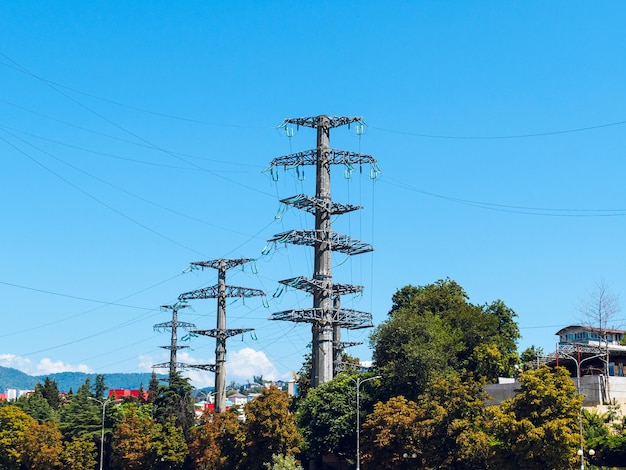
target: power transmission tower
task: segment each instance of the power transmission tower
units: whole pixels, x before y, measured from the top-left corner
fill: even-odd
[[[333,362],[336,362],[337,350],[342,345],[339,338],[341,326],[350,329],[373,327],[371,313],[342,308],[334,301],[342,295],[359,292],[363,287],[333,283],[331,260],[332,250],[352,256],[374,250],[371,245],[331,230],[331,216],[358,210],[360,206],[336,203],[331,200],[330,181],[331,165],[342,164],[348,167],[368,163],[376,166],[376,161],[372,156],[330,148],[330,128],[362,122],[361,117],[344,117],[320,115],[316,117],[286,119],[283,123],[317,129],[317,145],[314,149],[276,158],[271,162],[270,166],[296,167],[306,165],[316,165],[316,196],[312,197],[302,194],[282,200],[283,203],[308,212],[315,216],[315,230],[293,230],[275,235],[268,241],[290,243],[314,247],[314,271],[312,279],[300,277],[279,282],[292,287],[303,290],[313,295],[313,308],[283,311],[272,314],[270,319],[312,323],[312,370],[311,385],[315,387],[333,379]]]
[[[218,270],[218,284],[212,287],[204,288],[181,294],[178,299],[182,301],[215,298],[217,299],[217,328],[207,330],[193,330],[192,333],[216,338],[216,362],[215,366],[207,365],[197,367],[215,372],[215,411],[220,412],[225,411],[226,393],[226,370],[225,366],[226,358],[226,338],[254,330],[250,328],[226,329],[226,298],[231,297],[265,296],[264,292],[260,290],[242,287],[226,286],[226,270],[249,262],[253,259],[243,258],[239,259],[220,259],[208,261],[192,262],[191,265],[203,268],[212,268]]]
[[[172,310],[172,321],[161,323],[153,325],[154,330],[158,331],[167,330],[171,331],[171,342],[169,346],[159,346],[162,348],[170,350],[170,362],[156,364],[151,367],[156,368],[169,368],[170,379],[176,372],[177,368],[185,368],[190,367],[186,364],[177,362],[177,351],[180,349],[188,348],[188,346],[181,346],[177,344],[177,332],[178,328],[183,328],[188,330],[197,326],[192,323],[178,321],[178,310],[190,307],[188,304],[182,303],[176,303],[172,305],[165,305],[161,306],[161,311]]]

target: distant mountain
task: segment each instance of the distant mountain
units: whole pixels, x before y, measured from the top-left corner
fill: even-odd
[[[64,372],[38,376],[32,376],[24,373],[16,369],[3,367],[0,366],[0,392],[6,393],[7,389],[32,390],[38,382],[44,383],[46,376],[57,383],[58,387],[61,392],[68,392],[71,388],[74,392],[83,384],[89,376],[92,386],[95,382],[96,374],[89,374],[78,372]],[[144,389],[148,388],[151,377],[151,373],[112,373],[110,374],[105,374],[105,384],[107,388],[114,389],[137,389],[142,385]],[[158,379],[166,379],[168,375],[157,374]]]

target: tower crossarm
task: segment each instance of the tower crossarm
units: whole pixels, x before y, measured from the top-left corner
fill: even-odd
[[[171,364],[170,362],[166,362],[164,363],[160,363],[152,365],[152,368],[170,368]],[[189,365],[185,363],[176,362],[175,365],[177,369],[184,369],[189,367]]]
[[[331,322],[348,329],[372,328],[372,320],[372,316],[370,313],[347,309],[331,309]],[[310,308],[308,309],[294,309],[274,313],[270,316],[269,320],[279,320],[296,322],[319,323],[323,321],[327,321],[327,313],[324,309],[318,308]]]
[[[224,339],[241,334],[249,331],[253,331],[253,328],[241,328],[239,329],[218,329],[200,330],[196,330],[192,331],[192,333],[211,337],[220,339]]]
[[[241,265],[253,261],[253,258],[240,258],[238,259],[220,259],[204,261],[192,262],[191,261],[190,265],[202,268],[209,268],[218,269],[223,268],[227,270],[239,265]]]
[[[292,124],[305,127],[316,128],[322,125],[328,128],[332,128],[350,124],[356,122],[363,122],[362,117],[352,116],[351,117],[345,116],[324,116],[325,119],[321,120],[321,116],[310,117],[290,118],[284,119],[284,124]]]
[[[298,209],[306,211],[315,215],[318,209],[326,209],[327,203],[323,200],[319,198],[310,196],[303,194],[298,195],[280,200],[283,204],[290,205]],[[332,202],[330,204],[330,214],[334,215],[337,214],[342,214],[362,209],[364,207],[355,205]]]
[[[170,329],[173,327],[173,322],[169,321],[168,322],[160,323],[153,325],[153,330],[158,331]],[[195,324],[187,322],[176,322],[176,326],[179,328],[187,329],[195,328],[196,326]]]
[[[213,364],[190,364],[186,366],[188,367],[186,368],[197,369],[206,371],[215,372],[217,367],[217,366]]]
[[[189,346],[180,346],[178,345],[174,346],[169,345],[165,346],[158,346],[161,348],[170,350],[174,349],[178,350],[186,348],[189,348]]]
[[[267,240],[270,242],[281,242],[314,247],[317,243],[330,242],[330,246],[332,250],[349,255],[353,255],[365,253],[373,251],[373,247],[368,243],[353,239],[347,235],[342,234],[335,232],[331,232],[326,234],[321,230],[293,230],[286,232],[280,233]],[[328,234],[329,240],[324,236]]]
[[[334,345],[337,346],[342,349],[349,347],[351,347],[361,345],[364,343],[362,342],[345,342],[339,341],[337,342],[333,342]]]
[[[319,280],[307,278],[303,276],[296,277],[279,281],[283,285],[304,291],[312,295],[317,289],[323,289],[323,283]],[[363,286],[358,286],[346,284],[332,284],[332,296],[361,292],[363,290]]]
[[[178,295],[179,300],[191,300],[202,299],[217,298],[219,294],[219,289],[217,285],[209,287],[203,288]],[[265,294],[262,290],[250,288],[233,286],[225,286],[225,297],[242,297],[265,296]]]
[[[378,163],[373,156],[345,150],[335,149],[325,149],[325,160],[330,165],[336,165],[341,164],[346,165],[375,164]],[[312,149],[274,158],[270,163],[270,167],[279,166],[288,167],[292,167],[308,165],[316,165],[319,158],[318,149]]]

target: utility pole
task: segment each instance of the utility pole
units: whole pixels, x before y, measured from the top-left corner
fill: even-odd
[[[317,132],[317,145],[314,149],[276,158],[270,163],[271,167],[294,167],[308,165],[316,165],[316,193],[314,197],[302,194],[280,201],[286,204],[313,214],[315,218],[315,230],[294,230],[278,234],[269,239],[270,242],[283,242],[314,247],[314,271],[312,279],[301,277],[280,281],[284,284],[313,294],[313,308],[283,311],[272,314],[270,319],[312,323],[312,369],[311,386],[316,387],[333,379],[334,346],[341,343],[334,338],[341,327],[352,329],[372,327],[372,318],[370,313],[334,307],[334,299],[343,294],[358,292],[363,287],[338,284],[333,284],[331,258],[332,251],[353,255],[373,251],[370,245],[331,230],[331,216],[358,210],[360,206],[331,202],[330,165],[341,164],[351,166],[365,163],[376,164],[376,160],[368,155],[330,148],[330,129],[362,121],[361,117],[344,117],[320,115],[313,117],[286,119],[285,124],[315,128]]]
[[[166,363],[161,363],[151,366],[154,368],[169,368],[170,379],[178,368],[185,368],[190,367],[186,364],[177,362],[177,351],[180,349],[188,348],[188,346],[181,346],[177,344],[177,332],[178,328],[183,328],[188,330],[197,326],[192,323],[178,321],[178,311],[181,309],[191,307],[187,304],[183,303],[176,303],[172,305],[165,305],[161,306],[161,311],[172,310],[172,321],[156,324],[153,327],[155,331],[167,330],[171,331],[171,342],[169,346],[159,346],[162,348],[170,350],[170,361]]]
[[[218,284],[211,287],[196,290],[179,295],[179,301],[215,298],[217,299],[217,328],[208,330],[193,330],[192,333],[216,338],[216,362],[215,366],[207,365],[195,368],[201,368],[215,372],[215,411],[220,412],[225,412],[226,393],[226,370],[225,366],[226,358],[226,338],[254,330],[250,328],[232,329],[226,329],[226,298],[231,297],[265,296],[264,292],[260,290],[242,287],[226,286],[226,270],[249,262],[253,259],[245,258],[240,259],[221,259],[206,261],[192,262],[191,265],[203,268],[212,268],[218,270]]]

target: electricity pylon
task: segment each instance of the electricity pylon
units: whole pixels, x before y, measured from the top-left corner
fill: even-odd
[[[218,284],[212,287],[204,288],[181,294],[178,298],[181,301],[215,298],[217,299],[217,328],[207,330],[192,330],[191,333],[212,337],[216,339],[216,347],[215,351],[216,359],[215,365],[191,366],[215,372],[215,411],[220,412],[225,411],[226,393],[226,338],[254,330],[250,328],[226,329],[226,298],[233,297],[265,296],[264,292],[260,290],[242,287],[226,286],[226,271],[230,268],[250,262],[252,259],[245,258],[241,259],[221,259],[206,261],[192,262],[191,265],[203,268],[212,268],[218,270]]]
[[[177,368],[188,368],[187,364],[177,362],[177,350],[187,348],[190,346],[181,346],[177,344],[177,331],[179,327],[188,330],[197,326],[192,323],[178,321],[178,310],[190,307],[188,304],[182,303],[176,303],[172,305],[165,305],[161,306],[161,311],[172,310],[172,321],[156,324],[153,327],[155,331],[169,330],[171,333],[171,342],[169,346],[159,346],[162,348],[170,350],[170,362],[156,364],[151,367],[156,368],[169,368],[170,378],[176,372]]]
[[[331,216],[358,210],[360,206],[336,203],[331,200],[330,181],[330,165],[341,164],[350,167],[367,163],[375,165],[376,161],[372,156],[330,148],[330,129],[340,126],[362,121],[361,117],[344,117],[320,115],[315,117],[285,119],[284,123],[317,129],[317,145],[314,149],[276,158],[271,162],[270,166],[296,167],[306,165],[316,165],[316,195],[312,197],[302,194],[280,201],[315,215],[315,230],[293,230],[275,235],[268,241],[290,243],[314,247],[314,271],[312,279],[300,277],[279,282],[313,294],[313,307],[309,309],[288,310],[272,314],[270,319],[312,323],[312,372],[311,383],[314,388],[333,379],[333,364],[337,347],[341,347],[340,339],[335,340],[342,326],[349,329],[373,327],[371,313],[342,308],[334,303],[339,296],[360,291],[363,287],[333,283],[331,259],[332,250],[353,256],[374,250],[371,245],[331,230]]]

